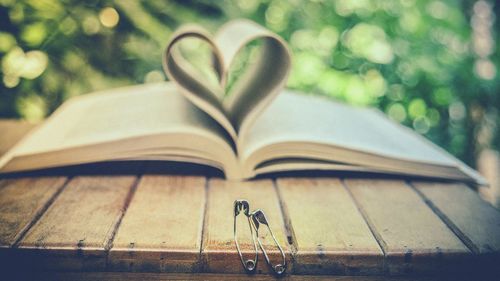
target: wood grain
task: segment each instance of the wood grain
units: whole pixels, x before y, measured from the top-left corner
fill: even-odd
[[[484,254],[489,253],[500,252],[500,212],[484,201],[473,191],[464,184],[456,183],[450,183],[446,184],[442,183],[412,182],[413,186],[417,189],[442,216],[445,220],[455,231],[464,240],[473,248],[475,252]]]
[[[353,275],[380,274],[383,270],[383,253],[363,218],[346,190],[339,179],[278,179],[277,184],[284,205],[292,225],[297,248],[294,267],[296,273],[303,274],[332,274]]]
[[[192,272],[198,270],[205,203],[205,187],[206,179],[202,177],[160,176],[147,175],[142,178],[132,199],[115,238],[108,259],[108,264],[111,270],[128,271],[183,272]]]
[[[444,273],[451,268],[458,270],[466,264],[470,251],[450,229],[433,212],[415,192],[405,182],[398,180],[363,180],[349,179],[345,182],[383,249],[386,255],[388,269],[390,274],[438,272]]]
[[[209,183],[208,201],[202,251],[202,256],[204,264],[204,270],[208,272],[243,273],[244,271],[237,253],[233,237],[233,202],[237,199],[245,199],[249,201],[251,210],[261,209],[265,212],[271,228],[287,256],[288,272],[292,270],[290,266],[291,257],[285,233],[285,226],[277,195],[271,180],[260,180],[245,182],[234,182],[217,179],[211,179]],[[253,258],[254,254],[253,246],[245,216],[241,215],[238,217],[239,241],[244,257]],[[281,262],[281,257],[269,235],[265,235],[262,241],[274,263]],[[259,273],[266,273],[270,272],[265,262],[263,255],[259,253],[259,259],[257,269]],[[265,230],[262,234],[268,234]]]
[[[480,199],[479,195],[465,185],[460,183],[440,183],[414,182],[412,184],[417,192],[423,197],[428,204],[447,224],[477,256],[467,266],[471,268],[478,274],[478,278],[488,279],[490,275],[500,276],[500,269],[498,265],[500,264],[500,211],[496,209],[489,204]]]
[[[9,247],[13,245],[27,229],[33,220],[40,216],[43,211],[47,207],[49,202],[62,187],[66,180],[66,177],[44,177],[40,178],[7,179],[0,181],[0,247]]]
[[[114,234],[115,228],[122,214],[128,195],[137,177],[132,176],[117,176],[95,177],[85,176],[72,179],[54,202],[20,242],[19,247],[20,255],[25,263],[28,262],[28,268],[55,270],[76,270],[105,269],[105,248]]]
[[[473,191],[465,185],[460,183],[440,183],[412,182],[413,186],[427,199],[431,206],[435,208],[462,239],[466,241],[469,246],[477,253],[489,253],[500,252],[500,212],[484,201]]]

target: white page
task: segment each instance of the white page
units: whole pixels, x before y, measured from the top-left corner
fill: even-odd
[[[16,155],[29,154],[82,146],[134,137],[168,132],[177,133],[200,131],[213,137],[223,138],[222,133],[218,134],[218,125],[207,115],[193,105],[178,92],[171,83],[159,83],[120,88],[82,96],[74,99],[65,104],[54,114],[47,121],[43,126],[27,138],[16,150]]]
[[[256,121],[243,143],[243,158],[247,157],[253,152],[269,145],[285,142],[300,142],[317,143],[342,147],[383,156],[409,161],[448,166],[457,166],[457,162],[449,155],[426,142],[420,137],[385,118],[380,112],[370,109],[349,106],[320,97],[296,93],[285,90]]]

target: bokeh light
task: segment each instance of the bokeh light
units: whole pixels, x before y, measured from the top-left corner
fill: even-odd
[[[106,27],[111,28],[115,27],[118,24],[119,20],[119,15],[117,11],[113,8],[111,7],[107,7],[103,9],[102,9],[100,13],[99,14],[99,18],[102,25]]]

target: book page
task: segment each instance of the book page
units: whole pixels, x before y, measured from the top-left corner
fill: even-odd
[[[202,76],[190,63],[187,59],[183,57],[180,47],[180,41],[187,38],[196,38],[204,41],[212,47],[214,69],[217,75],[221,79],[220,84],[224,84],[225,74],[222,61],[222,55],[208,32],[200,26],[194,25],[187,25],[180,28],[175,32],[167,45],[163,58],[163,67],[165,72],[169,78],[177,87],[180,92],[195,105],[210,116],[222,126],[231,137],[235,143],[237,138],[237,133],[229,117],[222,104],[223,92],[223,86],[211,84],[207,77]]]
[[[222,55],[227,79],[227,72],[236,56],[248,45],[254,41],[259,41],[261,45],[256,54],[255,62],[249,65],[248,69],[237,80],[231,90],[226,96],[223,102],[224,107],[228,113],[233,124],[239,135],[243,136],[255,119],[283,89],[289,73],[291,65],[291,55],[286,43],[276,34],[253,22],[246,20],[234,20],[222,26],[217,33],[214,40]]]
[[[240,134],[244,134],[264,108],[271,102],[284,86],[290,69],[290,53],[286,44],[280,37],[253,22],[246,20],[234,20],[221,27],[214,38],[201,26],[191,25],[181,27],[173,35],[165,51],[163,62],[164,69],[167,75],[176,85],[182,94],[202,110],[208,114],[224,128],[237,144]],[[188,61],[184,58],[179,50],[179,42],[186,38],[197,38],[203,40],[213,48],[213,56],[214,68],[220,78],[220,85],[210,85],[206,78],[199,75]],[[256,40],[262,41],[262,48],[257,54],[257,60],[236,82],[230,93],[226,93],[228,73],[235,57],[245,46]]]
[[[256,151],[267,146],[281,143],[300,142],[324,144],[406,161],[447,166],[457,166],[457,160],[429,143],[414,133],[391,121],[378,111],[371,109],[349,106],[320,97],[296,93],[285,90],[257,120],[242,144],[242,158],[246,158]]]
[[[180,133],[201,132],[209,137],[227,141],[227,137],[221,127],[208,116],[193,105],[180,94],[171,83],[157,83],[121,88],[85,95],[71,99],[58,109],[41,127],[26,138],[15,150],[16,155],[32,154],[81,146],[85,146],[129,138],[165,133]]]

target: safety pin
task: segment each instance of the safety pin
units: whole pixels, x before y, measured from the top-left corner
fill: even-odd
[[[254,226],[257,238],[257,241],[264,255],[265,259],[267,263],[278,276],[283,274],[286,270],[286,258],[284,252],[273,233],[268,223],[266,216],[262,210],[258,209],[251,213],[250,215],[252,219],[253,225]],[[279,263],[274,266],[271,263],[268,255],[266,251],[263,246],[259,237],[259,228],[260,224],[266,225],[268,230],[271,235],[281,254],[283,261],[280,265]]]
[[[253,233],[252,226],[250,218],[250,213],[249,215],[250,210],[248,201],[244,200],[234,200],[234,239],[236,246],[242,265],[247,273],[255,273],[257,266],[258,257],[258,253],[257,244]],[[253,241],[255,253],[255,260],[250,259],[246,260],[244,259],[240,249],[237,237],[237,230],[236,221],[237,217],[240,213],[241,211],[247,218],[249,226],[251,236]]]

